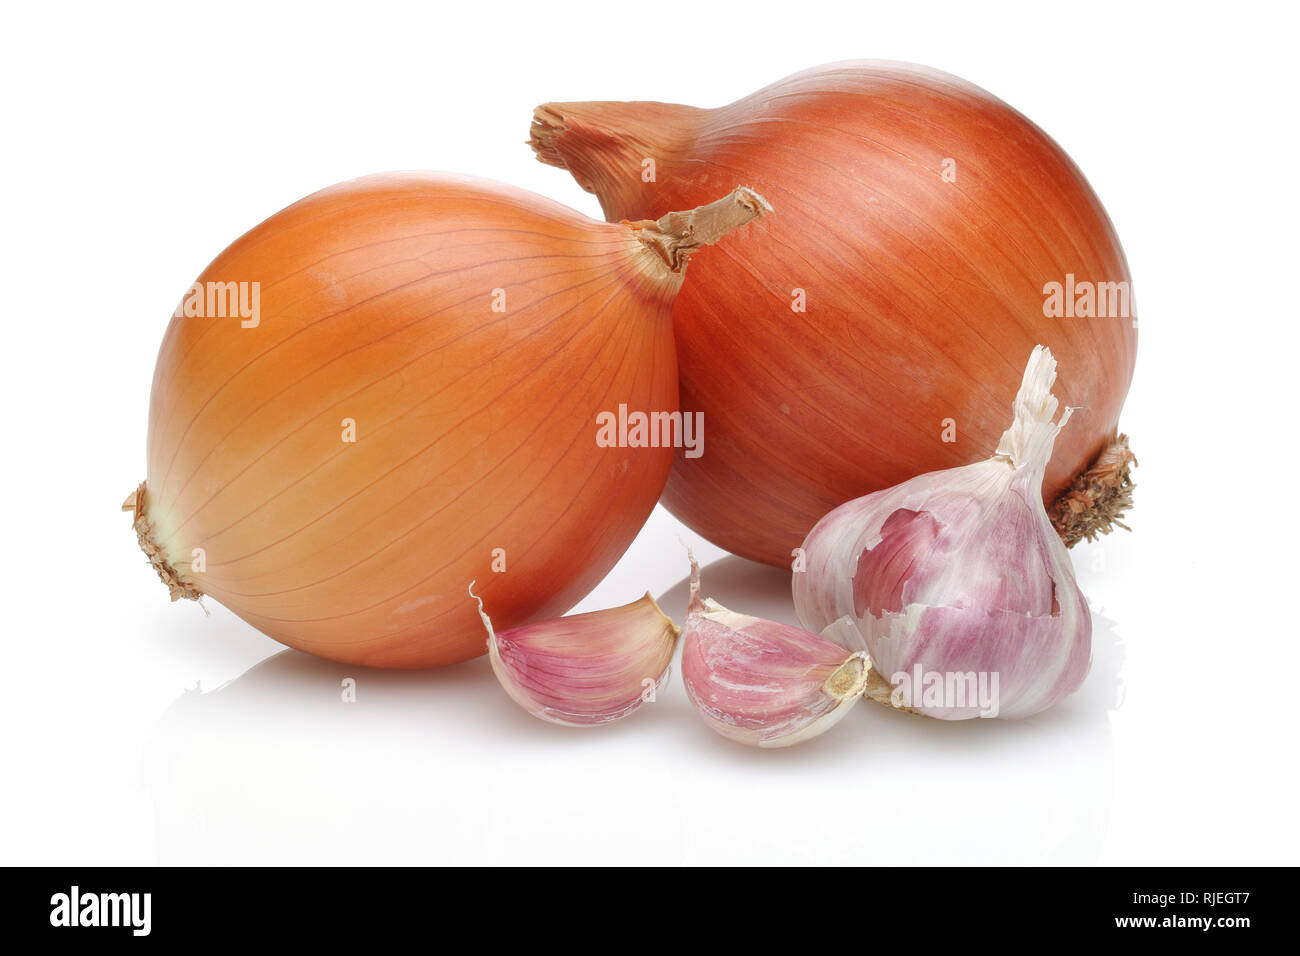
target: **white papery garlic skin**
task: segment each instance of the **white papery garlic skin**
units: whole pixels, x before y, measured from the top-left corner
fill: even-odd
[[[878,676],[895,687],[893,703],[933,717],[956,720],[979,716],[1022,717],[1043,711],[1079,687],[1090,664],[1091,616],[1063,543],[1049,522],[1041,497],[1042,478],[1057,434],[1070,416],[1069,408],[1053,423],[1059,402],[1051,393],[1057,366],[1048,349],[1038,345],[1032,353],[1014,404],[1014,419],[991,458],[971,465],[927,474],[840,506],[817,523],[803,544],[806,570],[793,574],[796,611],[805,628],[835,636],[852,649],[866,647]],[[996,690],[996,701],[971,699],[979,682]],[[923,675],[930,693],[914,678]]]

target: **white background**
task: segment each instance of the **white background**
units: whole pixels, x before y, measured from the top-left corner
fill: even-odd
[[[228,3],[183,11],[171,5],[9,5],[0,56],[4,140],[4,595],[0,706],[0,862],[54,864],[302,862],[1295,863],[1297,625],[1294,546],[1297,157],[1294,8],[1232,3],[1213,15],[1187,4],[705,3],[391,4],[369,1],[352,7]],[[542,724],[502,696],[484,658],[434,673],[359,672],[284,650],[216,605],[171,604],[137,548],[119,503],[141,478],[152,363],[170,311],[189,282],[226,243],[285,204],[333,182],[392,168],[442,168],[510,181],[599,216],[598,204],[563,172],[536,164],[525,142],[532,106],[550,99],[658,99],[714,107],[818,62],[857,57],[915,60],[961,75],[1006,99],[1052,133],[1085,171],[1113,217],[1133,267],[1142,322],[1137,374],[1123,420],[1141,462],[1132,530],[1072,551],[1082,586],[1097,609],[1093,670],[1078,695],[1031,721],[930,722],[866,704],[814,743],[783,752],[750,751],[713,735],[694,717],[676,677],[656,704],[619,725],[586,733]],[[660,512],[583,609],[622,603],[649,589],[677,616],[684,606],[682,540],[710,561],[723,555]],[[704,572],[715,598],[749,612],[792,620],[788,575],[730,558]],[[342,677],[358,678],[358,702],[339,702]]]

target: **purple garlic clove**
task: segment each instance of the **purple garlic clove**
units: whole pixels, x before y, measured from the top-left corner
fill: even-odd
[[[489,656],[493,670],[510,697],[531,714],[549,722],[573,726],[599,726],[625,717],[652,699],[665,680],[680,631],[660,609],[649,594],[625,606],[524,625],[496,634],[471,583],[470,595],[479,601],[479,612],[486,628]]]
[[[699,567],[692,555],[691,599],[683,632],[682,671],[689,698],[706,723],[719,734],[745,744],[762,747],[785,747],[810,739],[837,723],[865,692],[871,662],[863,651],[848,653],[838,644],[799,628],[737,613],[709,599],[701,600]]]

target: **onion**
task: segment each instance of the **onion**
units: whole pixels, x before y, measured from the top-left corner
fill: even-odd
[[[771,199],[782,214],[760,225],[749,241],[703,262],[675,306],[682,409],[705,414],[709,453],[694,459],[677,454],[663,501],[687,525],[728,551],[773,564],[785,564],[816,521],[837,505],[925,473],[967,464],[987,454],[1005,426],[1005,396],[1016,391],[1026,353],[1042,342],[1061,360],[1058,395],[1077,410],[1047,469],[1043,498],[1067,543],[1105,530],[1128,503],[1130,453],[1115,428],[1134,368],[1137,335],[1128,266],[1111,222],[1078,168],[1044,132],[1004,103],[969,83],[922,66],[855,61],[812,69],[717,110],[655,103],[550,103],[536,109],[531,142],[541,161],[569,169],[580,185],[598,196],[608,220],[636,218],[696,204],[727,183],[744,180]],[[1049,283],[1061,285],[1063,312],[1088,288],[1106,293],[1118,317],[1047,317]]]
[[[608,572],[654,507],[671,465],[670,447],[607,447],[597,442],[597,416],[620,409],[675,413],[678,401],[670,309],[691,250],[763,211],[744,190],[706,208],[704,236],[683,237],[652,223],[598,223],[540,197],[485,181],[430,174],[390,174],[349,182],[316,193],[266,220],[226,249],[200,276],[169,325],[157,362],[150,407],[147,480],[128,501],[142,546],[175,598],[209,595],[267,634],[286,644],[338,661],[393,667],[448,664],[485,652],[484,631],[464,587],[477,577],[502,628],[563,613]]]

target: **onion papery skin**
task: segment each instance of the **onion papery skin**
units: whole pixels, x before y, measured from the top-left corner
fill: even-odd
[[[727,183],[743,180],[768,198],[778,214],[758,224],[748,241],[702,261],[674,307],[682,411],[703,411],[709,439],[705,454],[692,460],[678,453],[663,499],[669,510],[708,540],[738,555],[785,567],[817,519],[840,504],[922,474],[967,464],[983,457],[1005,427],[1005,395],[1017,387],[1025,354],[1037,343],[1048,345],[1063,369],[1056,389],[1065,404],[1079,407],[1047,470],[1042,494],[1050,504],[1110,445],[1137,356],[1135,318],[1050,318],[1044,315],[1045,284],[1067,279],[1132,284],[1129,268],[1112,223],[1079,169],[1050,137],[1013,108],[968,82],[923,66],[863,60],[827,65],[788,78],[726,107],[706,109],[658,103],[550,103],[535,111],[532,143],[541,161],[566,168],[596,196],[611,222],[695,205]],[[806,312],[792,311],[796,289],[804,289]],[[655,160],[653,182],[643,175],[646,158]],[[954,182],[944,180],[945,160],[953,160]]]
[[[675,412],[678,399],[670,307],[682,281],[625,226],[597,222],[541,197],[490,182],[440,174],[398,173],[363,178],[320,191],[271,217],[224,250],[197,281],[260,282],[260,322],[246,329],[237,318],[173,317],[159,353],[151,398],[144,519],[177,575],[277,641],[342,662],[401,668],[445,665],[486,652],[483,628],[465,585],[476,578],[502,628],[561,615],[593,587],[622,555],[658,499],[671,464],[671,448],[598,446],[597,414],[619,409]],[[193,548],[203,548],[205,569],[193,570]],[[344,441],[345,419],[355,424],[355,441]]]

